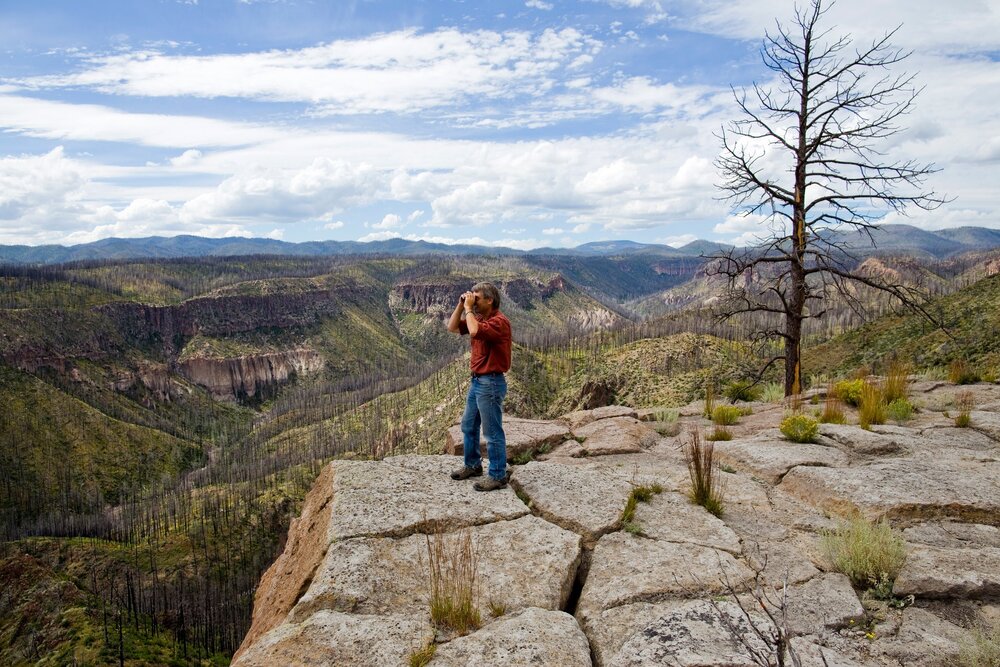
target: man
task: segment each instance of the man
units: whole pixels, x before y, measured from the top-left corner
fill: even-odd
[[[474,489],[478,491],[492,491],[506,486],[506,442],[502,422],[502,404],[508,388],[504,374],[510,368],[512,339],[510,322],[500,311],[500,293],[491,283],[479,283],[462,295],[448,323],[448,330],[459,335],[469,334],[471,347],[471,381],[462,422],[464,465],[451,474],[452,479],[461,480],[482,475],[483,471],[480,449],[480,428],[488,442],[489,474],[487,479],[474,483]]]

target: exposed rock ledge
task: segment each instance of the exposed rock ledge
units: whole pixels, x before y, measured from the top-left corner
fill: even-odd
[[[226,358],[193,357],[179,363],[181,373],[189,380],[206,388],[215,398],[255,397],[263,387],[283,383],[297,375],[304,375],[322,369],[324,362],[319,353],[308,347],[259,354]]]
[[[772,586],[788,579],[788,630],[805,665],[951,665],[966,630],[952,622],[975,611],[970,605],[996,605],[1000,587],[996,572],[1000,551],[1000,445],[963,443],[960,431],[950,447],[933,431],[893,427],[898,448],[868,448],[868,434],[840,428],[825,444],[806,448],[782,441],[761,425],[722,448],[735,473],[726,473],[726,511],[721,520],[690,504],[684,495],[686,470],[675,438],[631,446],[594,448],[597,453],[581,457],[567,425],[601,434],[618,424],[625,443],[646,438],[618,409],[538,423],[536,444],[528,444],[531,424],[518,424],[526,452],[547,438],[566,438],[549,459],[514,467],[510,487],[487,494],[472,491],[472,481],[454,482],[446,474],[461,462],[456,456],[401,456],[378,461],[336,461],[326,466],[307,498],[301,518],[293,522],[285,551],[266,573],[257,592],[252,627],[234,659],[233,665],[406,665],[410,654],[431,642],[439,643],[429,666],[488,665],[730,666],[754,664],[745,645],[766,651],[754,629],[767,631],[771,622],[753,612],[745,616],[726,589],[752,585],[756,570]],[[911,560],[897,582],[900,594],[914,595],[917,605],[872,616],[844,576],[828,571],[818,551],[819,531],[833,525],[826,512],[844,509],[890,518],[905,527]],[[435,631],[430,622],[426,572],[428,531],[469,531],[477,547],[482,629],[457,639]],[[658,482],[663,491],[638,507],[630,533],[622,529],[621,513],[634,485]],[[938,465],[930,465],[924,453],[933,443]],[[875,640],[854,628],[875,625]],[[489,603],[503,607],[495,619]]]

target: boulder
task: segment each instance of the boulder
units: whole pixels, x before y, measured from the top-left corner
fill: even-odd
[[[952,522],[929,522],[915,525],[905,529],[903,535],[907,542],[932,546],[950,548],[994,547],[1000,549],[1000,528],[986,525]]]
[[[508,460],[525,453],[537,451],[546,447],[552,447],[571,437],[570,429],[564,423],[557,421],[524,419],[505,415],[503,421]],[[453,425],[447,431],[444,454],[463,455],[463,434],[460,425]],[[482,436],[481,441],[481,455],[487,456],[488,441]]]
[[[948,519],[981,523],[1000,523],[1000,461],[958,458],[942,456],[939,460],[917,459],[893,459],[850,468],[797,467],[788,472],[782,480],[779,488],[826,511],[845,515],[857,510],[872,519],[884,516],[895,519],[915,520]]]
[[[350,665],[354,667],[383,667],[387,665],[405,665],[412,650],[433,641],[434,634],[428,619],[399,616],[367,616],[346,614],[330,610],[320,610],[299,624],[287,623],[272,629],[246,648],[231,664],[235,667],[272,667],[276,665],[295,667],[320,664],[329,665]]]
[[[613,405],[596,408],[592,410],[579,410],[563,415],[560,419],[568,423],[571,430],[573,431],[594,421],[616,417],[623,417],[638,418],[637,410],[626,406]]]
[[[873,426],[871,430],[867,430],[855,425],[823,423],[819,425],[819,432],[826,441],[821,440],[821,444],[838,445],[849,452],[866,456],[882,456],[896,453],[903,450],[904,443],[917,437],[917,431],[900,427],[893,427],[892,432],[879,432],[877,426]]]
[[[900,626],[893,637],[887,637],[882,641],[873,646],[873,652],[890,658],[907,667],[951,667],[956,665],[961,642],[966,639],[966,631],[926,610],[915,607],[908,607],[903,610]]]
[[[812,444],[793,443],[786,440],[772,439],[768,435],[745,440],[720,441],[715,443],[715,456],[721,463],[728,464],[736,468],[748,470],[756,476],[771,484],[777,484],[788,471],[798,466],[813,466],[844,467],[848,465],[848,457],[836,448]]]
[[[788,588],[786,608],[787,628],[790,634],[801,635],[814,633],[822,629],[837,630],[861,621],[865,615],[865,610],[853,589],[849,579],[845,575],[837,573],[825,573],[806,582]]]
[[[429,595],[428,548],[436,539],[459,540],[460,532],[440,536],[414,535],[404,538],[361,538],[339,541],[332,544],[308,589],[292,611],[289,619],[300,622],[321,608],[363,614],[411,614],[417,616],[427,612]],[[559,609],[566,605],[581,557],[581,537],[534,516],[525,516],[512,521],[501,521],[468,529],[478,560],[481,614],[488,617],[488,604],[491,599],[505,605],[509,612],[528,607]]]
[[[801,662],[801,667],[865,667],[863,663],[837,652],[832,649],[810,641],[806,638],[798,637],[791,639],[790,644]]]
[[[594,549],[589,572],[581,594],[577,612],[578,618],[587,619],[605,609],[637,602],[657,602],[672,597],[682,597],[694,594],[714,594],[726,591],[725,579],[735,590],[740,590],[753,576],[751,571],[729,553],[694,544],[670,542],[638,537],[623,533],[612,533],[601,538]]]
[[[896,596],[914,595],[919,598],[985,598],[1000,595],[1000,548],[992,547],[958,548],[946,548],[927,546],[916,546],[909,549],[906,562],[896,579],[893,591]]]
[[[660,438],[659,434],[648,425],[632,417],[612,417],[592,422],[573,431],[577,438],[583,438],[581,445],[588,456],[641,452],[648,449],[657,443]]]
[[[572,616],[564,612],[530,608],[516,615],[503,617],[472,634],[439,645],[431,664],[436,667],[466,667],[472,665],[501,665],[513,667],[588,667],[591,663],[589,641]]]
[[[511,479],[511,485],[530,499],[532,510],[545,519],[557,525],[582,535],[586,541],[593,542],[602,535],[618,528],[622,513],[632,488],[628,481],[602,470],[587,466],[572,466],[546,462],[533,462],[515,469]]]
[[[588,623],[596,665],[603,667],[658,667],[664,665],[676,667],[748,667],[755,664],[743,641],[757,651],[767,654],[767,648],[737,605],[731,601],[672,600],[658,604],[638,603],[607,610]],[[773,630],[773,626],[762,616],[753,613],[750,618],[764,632]]]
[[[740,554],[741,546],[738,536],[718,518],[714,516],[700,506],[692,503],[687,497],[675,492],[666,492],[652,496],[649,502],[641,502],[637,504],[634,520],[646,536],[656,539],[675,542],[685,542],[728,552],[735,555]]]
[[[456,467],[456,458],[447,456],[427,457],[425,469],[415,469],[392,461],[336,461],[333,483],[333,510],[326,538],[328,542],[362,536],[402,537],[419,532],[430,532],[435,529],[447,532],[469,526],[514,519],[530,512],[509,487],[488,493],[475,492],[470,480],[458,482],[449,478],[448,473]]]

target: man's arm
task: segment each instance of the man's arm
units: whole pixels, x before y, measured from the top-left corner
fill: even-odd
[[[464,299],[460,298],[458,303],[450,318],[447,328],[449,332],[460,334],[461,333],[460,328],[461,317],[464,307]]]

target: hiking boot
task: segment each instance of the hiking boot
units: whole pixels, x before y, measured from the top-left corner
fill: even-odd
[[[470,467],[463,465],[461,468],[451,473],[450,477],[454,480],[464,480],[473,477],[482,476],[483,472],[482,466]]]
[[[474,490],[483,492],[496,490],[507,486],[507,482],[504,480],[498,480],[488,476],[485,480],[475,482],[473,485]]]

